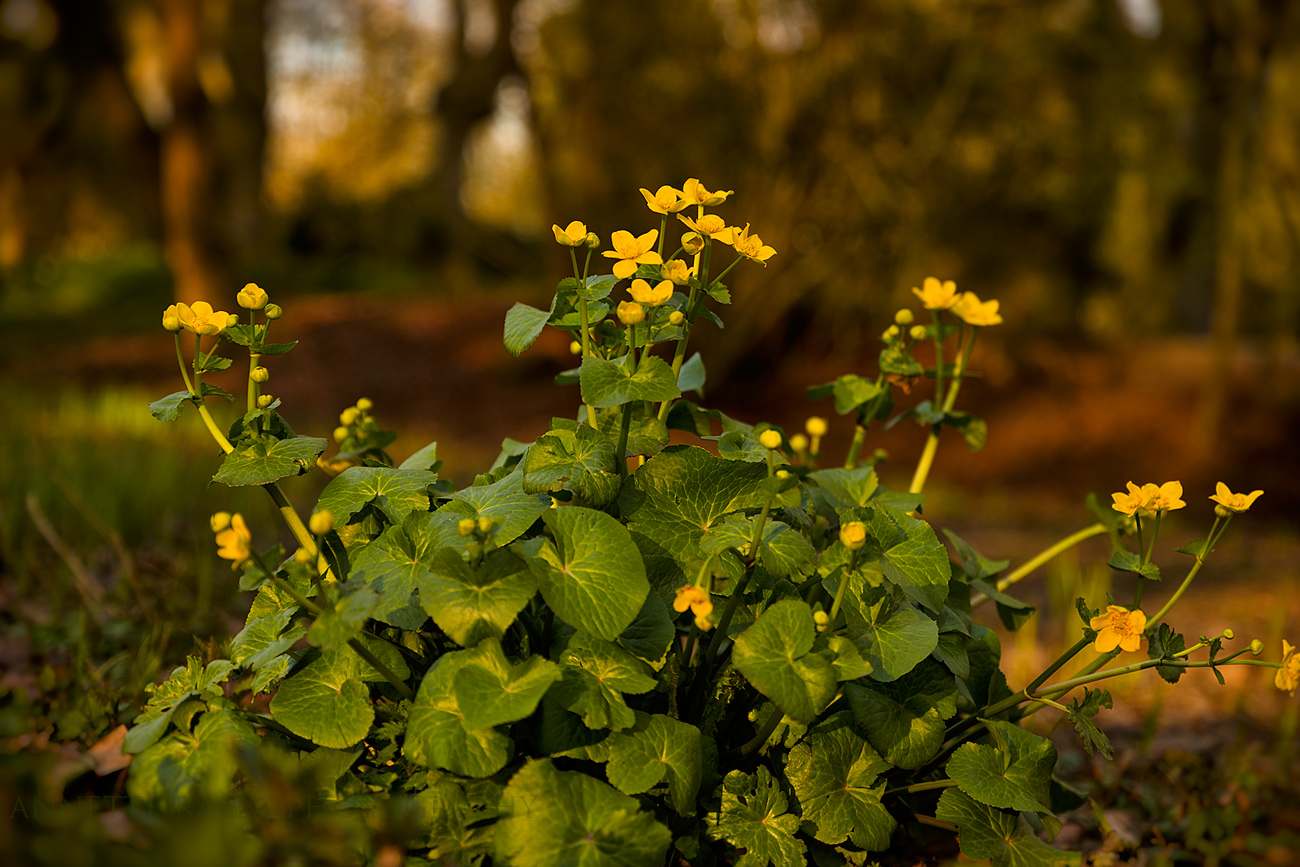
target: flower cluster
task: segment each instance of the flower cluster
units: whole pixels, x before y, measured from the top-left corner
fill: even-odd
[[[1144,515],[1152,515],[1183,508],[1187,505],[1181,498],[1184,490],[1180,481],[1171,481],[1161,485],[1147,483],[1140,487],[1131,481],[1126,483],[1127,491],[1112,494],[1113,503],[1112,508],[1130,517],[1140,513]]]
[[[999,304],[997,300],[981,301],[974,292],[966,291],[958,294],[954,280],[942,281],[934,277],[929,277],[924,280],[921,288],[913,287],[912,292],[919,298],[926,309],[939,311],[950,310],[966,323],[973,326],[989,326],[1001,324],[1003,320],[998,312]]]

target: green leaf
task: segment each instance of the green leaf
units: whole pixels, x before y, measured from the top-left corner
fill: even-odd
[[[864,506],[877,490],[879,486],[877,475],[873,467],[860,467],[855,469],[834,468],[813,472],[809,476],[827,496],[832,507],[837,511],[856,506]]]
[[[233,663],[228,660],[214,660],[205,665],[196,657],[188,657],[185,667],[174,668],[165,683],[145,688],[152,694],[124,741],[124,752],[131,754],[139,753],[157,741],[165,733],[174,712],[186,699],[196,697],[208,699],[221,697],[224,693],[222,686],[234,669]]]
[[[744,853],[733,862],[733,867],[806,867],[806,845],[794,836],[799,830],[800,818],[788,812],[788,798],[765,766],[759,764],[753,777],[736,769],[727,774],[720,789],[721,803],[717,814],[710,813],[706,820],[710,823],[709,834],[713,839],[725,841]]]
[[[834,384],[832,391],[835,398],[835,405],[837,413],[843,415],[854,411],[875,399],[885,388],[863,378],[851,374],[840,376]]]
[[[375,717],[369,690],[356,673],[336,652],[323,656],[285,679],[271,701],[270,710],[274,719],[295,734],[321,746],[336,749],[344,749],[360,741],[369,731]]]
[[[730,513],[762,507],[765,498],[759,486],[767,475],[765,466],[727,461],[694,446],[670,446],[638,468],[620,492],[619,508],[644,561],[648,578],[663,600],[671,599],[676,588],[686,583],[685,567],[698,557],[699,545],[706,533]]]
[[[315,511],[330,511],[337,525],[344,524],[366,505],[371,504],[386,516],[390,523],[400,525],[409,513],[416,510],[427,511],[429,507],[428,486],[438,481],[435,473],[419,470],[405,470],[381,467],[350,467],[332,480],[320,495]]]
[[[1114,570],[1134,573],[1150,580],[1161,580],[1160,569],[1153,563],[1142,564],[1140,556],[1125,549],[1114,552],[1109,560],[1107,565]]]
[[[630,373],[621,361],[609,361],[591,355],[584,357],[580,369],[580,384],[584,402],[596,408],[619,406],[633,400],[661,401],[679,397],[681,393],[670,366],[657,356],[651,355],[643,359],[635,371]]]
[[[258,738],[242,713],[232,707],[219,706],[202,713],[193,732],[174,733],[135,756],[127,782],[127,794],[133,802],[157,810],[184,809],[197,800],[211,801],[228,797],[239,765],[236,748],[256,745]]]
[[[846,605],[845,610],[850,636],[864,658],[873,667],[872,678],[884,682],[895,680],[903,676],[931,654],[938,644],[938,626],[936,622],[906,602],[896,606],[883,602],[864,610]],[[847,592],[852,593],[856,588],[851,582]]]
[[[555,541],[539,537],[521,544],[517,549],[526,557],[543,597],[558,617],[578,630],[612,641],[632,623],[639,613],[650,588],[640,554],[629,533],[619,521],[602,512],[580,507],[568,507],[546,511],[543,519],[554,536]]]
[[[551,310],[543,311],[517,301],[506,314],[503,339],[505,347],[510,354],[516,357],[532,345],[545,326],[555,306],[553,301]]]
[[[1057,757],[1055,748],[1050,741],[1005,721],[986,722],[998,744],[994,746],[971,743],[964,744],[955,751],[946,766],[948,776],[957,782],[963,791],[980,802],[996,807],[1021,811],[1050,812],[1050,784]]]
[[[1161,659],[1167,657],[1172,657],[1186,649],[1184,635],[1176,632],[1166,623],[1161,622],[1158,629],[1148,632],[1148,656],[1152,659]],[[1170,683],[1177,683],[1186,669],[1178,666],[1158,665],[1155,670],[1165,680]]]
[[[703,763],[700,730],[695,726],[661,715],[637,714],[637,722],[633,727],[613,734],[609,739],[609,758],[606,771],[609,782],[628,795],[646,792],[666,778],[670,803],[681,816],[693,816],[696,812],[695,800],[701,783]]]
[[[607,436],[585,424],[577,427],[576,431],[554,430],[538,439],[525,455],[521,464],[523,475],[523,490],[531,494],[565,490],[571,491],[580,502],[600,509],[616,500],[621,481],[615,471],[617,446]]]
[[[925,371],[923,366],[900,348],[892,346],[888,346],[882,350],[879,356],[879,367],[882,373],[908,377],[917,377],[923,375]]]
[[[411,512],[400,526],[391,526],[362,549],[352,565],[351,580],[369,583],[381,597],[372,616],[386,623],[406,629],[418,629],[425,615],[412,605],[413,594],[427,581],[435,552],[443,546],[461,541],[453,524],[426,512]]]
[[[495,861],[519,867],[631,867],[662,863],[672,840],[671,833],[651,815],[639,811],[637,801],[585,773],[557,771],[549,759],[532,760],[513,775],[502,796],[494,837]]]
[[[1017,631],[1036,611],[1035,607],[998,590],[995,582],[985,579],[975,579],[970,581],[969,586],[993,600],[996,604],[999,617],[1008,631]]]
[[[637,616],[618,638],[617,643],[641,659],[653,662],[663,659],[676,633],[668,608],[659,595],[651,590],[648,594]]]
[[[700,353],[696,352],[683,364],[678,375],[677,386],[682,393],[701,390],[705,384],[706,378],[705,368]]]
[[[781,521],[767,520],[759,544],[759,559],[764,569],[774,578],[788,577],[795,581],[811,573],[816,557],[816,551],[805,537]],[[721,524],[707,533],[699,546],[701,555],[708,555],[732,548],[746,553],[753,536],[757,518],[734,514],[726,517]]]
[[[949,788],[941,795],[936,811],[936,818],[958,825],[959,831],[958,841],[963,855],[977,861],[991,861],[991,867],[1068,867],[1081,864],[1081,854],[1057,850],[1026,831],[1016,814],[979,803],[957,788]]]
[[[362,628],[379,603],[379,595],[372,586],[357,582],[338,584],[339,598],[333,606],[324,608],[312,624],[308,633],[309,642],[314,646],[327,650],[336,648],[359,636]]]
[[[991,561],[978,552],[963,539],[946,527],[943,531],[958,554],[964,574],[971,580],[992,578],[1001,573],[1009,564],[1010,560]]]
[[[772,605],[736,640],[733,655],[734,665],[752,685],[781,708],[784,714],[804,724],[811,723],[835,694],[837,681],[834,666],[821,656],[811,653],[816,633],[811,609],[801,600],[786,600]]]
[[[401,463],[397,469],[402,470],[419,470],[436,472],[442,463],[437,458],[437,442],[431,442],[417,451]]]
[[[488,485],[465,488],[458,492],[438,512],[461,517],[487,517],[493,521],[494,528],[484,544],[485,548],[504,547],[527,531],[552,505],[551,498],[545,494],[527,493],[522,487],[523,473],[517,468],[506,476]]]
[[[943,422],[957,430],[962,436],[971,452],[979,452],[987,442],[987,424],[985,420],[965,412],[954,412],[950,411],[943,416]]]
[[[443,655],[424,675],[410,712],[404,743],[404,754],[414,763],[427,767],[444,768],[462,776],[487,777],[499,772],[512,757],[513,741],[493,727],[469,728],[465,725],[465,712],[458,701],[454,687],[457,675],[473,658],[470,651],[455,651]]]
[[[804,831],[823,843],[836,844],[849,840],[857,847],[869,851],[885,851],[896,823],[881,801],[886,783],[878,777],[891,767],[853,727],[851,711],[841,711],[810,729],[804,739],[790,750],[785,772],[799,803]]]
[[[642,694],[655,688],[658,682],[647,664],[613,643],[578,632],[571,638],[559,661],[563,667],[563,680],[554,687],[553,692],[562,707],[581,717],[584,725],[591,729],[608,728],[615,731],[631,727],[636,719],[623,698],[623,694]]]
[[[931,526],[893,506],[878,503],[872,505],[866,521],[868,533],[882,560],[881,566],[885,578],[902,589],[905,594],[924,607],[937,612],[942,608],[948,593],[948,586],[951,575],[946,549],[938,540]],[[856,520],[853,516],[858,510],[851,510],[841,516],[842,520]]]
[[[152,416],[161,421],[171,422],[179,419],[185,404],[191,400],[190,392],[186,390],[172,393],[149,404],[149,409]]]
[[[1197,558],[1202,558],[1209,555],[1213,549],[1206,551],[1206,539],[1202,539],[1192,541],[1176,549],[1176,553],[1182,553]]]
[[[955,715],[958,695],[955,679],[938,662],[927,660],[903,677],[890,683],[875,683],[865,680],[847,684],[844,690],[855,718],[871,744],[893,765],[909,769],[919,768],[937,754],[944,740],[946,720]]]
[[[289,476],[301,474],[314,465],[317,459],[327,446],[326,439],[311,437],[295,437],[290,439],[268,441],[262,438],[247,440],[237,445],[233,451],[227,455],[212,481],[232,486],[264,485]]]
[[[1081,705],[1077,699],[1071,699],[1071,710],[1067,713],[1088,755],[1092,755],[1095,749],[1100,751],[1107,760],[1112,759],[1113,749],[1109,740],[1092,719],[1100,712],[1101,707],[1112,708],[1113,704],[1111,696],[1107,690],[1095,690],[1085,687],[1085,696]]]
[[[472,568],[453,547],[439,549],[431,559],[428,570],[422,573],[418,582],[421,604],[440,629],[461,646],[470,647],[487,638],[501,638],[537,591],[536,580],[524,561],[505,550],[491,551],[477,567]]]
[[[549,687],[561,678],[561,667],[536,654],[517,664],[511,664],[506,658],[497,639],[490,638],[482,641],[470,651],[466,662],[453,678],[453,692],[464,715],[463,724],[467,729],[481,729],[518,721],[531,715]]]

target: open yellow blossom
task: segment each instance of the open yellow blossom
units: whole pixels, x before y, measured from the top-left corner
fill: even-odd
[[[757,261],[766,266],[766,260],[777,253],[773,248],[763,244],[759,235],[749,233],[749,224],[747,223],[743,229],[733,233],[732,243],[737,253],[753,261]]]
[[[682,198],[685,203],[707,206],[714,206],[722,203],[735,191],[723,191],[709,192],[696,178],[689,178],[683,185],[681,192]]]
[[[646,280],[640,278],[633,280],[629,288],[629,293],[636,302],[653,306],[658,306],[669,300],[673,293],[673,282],[669,280],[663,280],[652,288]]]
[[[708,593],[701,587],[693,585],[686,585],[676,589],[676,597],[673,603],[674,610],[678,612],[684,612],[689,608],[697,618],[706,617],[712,612],[713,606]]]
[[[663,279],[669,280],[676,285],[683,286],[688,285],[693,271],[683,260],[673,259],[661,265],[661,275]]]
[[[658,188],[652,195],[648,189],[643,188],[639,189],[651,211],[662,214],[677,213],[692,203],[681,198],[681,193],[673,187],[665,185]]]
[[[975,293],[967,291],[961,294],[951,307],[952,311],[968,324],[976,326],[990,326],[1003,323],[1002,317],[998,314],[999,302],[995,300],[981,302]]]
[[[696,220],[679,213],[677,218],[687,225],[694,231],[702,235],[707,235],[730,245],[734,228],[729,226],[722,218],[714,214],[706,214]]]
[[[1120,492],[1112,494],[1113,503],[1111,508],[1128,516],[1134,516],[1137,511],[1147,509],[1149,493],[1130,481],[1126,483],[1128,493]]]
[[[959,300],[956,291],[956,285],[954,281],[941,281],[933,277],[927,277],[923,282],[923,287],[919,289],[913,286],[912,292],[922,301],[924,308],[934,310],[943,310],[951,308]]]
[[[1275,675],[1275,685],[1278,689],[1286,691],[1293,696],[1300,685],[1300,656],[1296,652],[1297,648],[1291,645],[1284,638],[1283,643],[1283,655],[1280,666]]]
[[[865,525],[858,521],[853,521],[840,526],[839,537],[842,544],[851,551],[856,551],[864,547],[867,535]]]
[[[553,224],[553,233],[556,241],[563,246],[578,247],[586,244],[588,231],[584,223],[575,220],[571,222],[563,229],[557,224]]]
[[[658,236],[658,230],[654,229],[640,236],[633,236],[630,232],[622,230],[616,231],[611,235],[611,243],[614,249],[609,251],[602,251],[602,256],[617,260],[613,267],[613,274],[620,279],[626,279],[636,272],[638,264],[662,264],[662,257],[652,249]]]
[[[1140,648],[1142,635],[1147,623],[1146,615],[1140,610],[1130,611],[1122,606],[1108,605],[1106,612],[1091,619],[1089,626],[1098,632],[1094,645],[1096,650],[1103,653],[1110,652],[1117,647],[1126,652],[1134,652]]]
[[[1184,490],[1180,482],[1172,481],[1158,486],[1153,483],[1145,484],[1142,489],[1147,501],[1144,508],[1152,512],[1170,511],[1183,508],[1187,505],[1181,498]]]
[[[217,533],[215,539],[218,546],[218,556],[224,559],[232,560],[232,569],[236,568],[251,557],[251,534],[241,513],[236,513],[230,516],[229,524]]]
[[[1234,493],[1222,482],[1218,482],[1216,486],[1216,494],[1209,498],[1230,511],[1240,513],[1248,510],[1256,499],[1262,494],[1263,490],[1256,490],[1249,494]]]
[[[226,328],[229,322],[230,314],[224,311],[214,311],[211,305],[204,301],[199,301],[191,306],[181,302],[176,305],[178,317],[183,328],[197,335],[205,336],[218,334]]]

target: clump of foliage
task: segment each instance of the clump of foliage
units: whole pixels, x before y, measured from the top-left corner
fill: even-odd
[[[1163,515],[1185,506],[1180,483],[1128,487],[1107,509],[1088,499],[1096,521],[1010,572],[946,530],[951,553],[924,518],[924,489],[942,430],[952,428],[976,451],[987,436],[983,421],[955,407],[979,330],[1002,322],[997,305],[931,277],[915,292],[931,321],[902,309],[884,335],[876,376],[847,375],[808,392],[855,425],[851,449],[837,467],[821,451],[828,422],[814,416],[803,433],[743,422],[686,398],[706,382],[702,357],[686,353],[692,332],[730,300],[722,279],[739,264],[763,263],[777,251],[712,211],[732,196],[691,181],[642,193],[660,228],[612,234],[612,274],[591,273],[599,238],[578,221],[553,229],[574,265],[545,311],[517,303],[505,318],[505,348],[519,355],[547,325],[569,333],[582,363],[557,379],[580,387],[581,407],[530,444],[507,440],[494,464],[462,490],[443,479],[433,443],[395,467],[368,399],[341,413],[337,453],[326,459],[327,439],[297,434],[280,414],[263,361],[294,348],[269,337],[282,311],[253,283],[238,294],[249,320],[201,304],[168,308],[162,324],[175,334],[186,388],[151,405],[163,421],[194,407],[226,455],[213,481],[267,488],[297,542],[296,551],[261,547],[241,514],[212,516],[218,547],[256,598],[225,659],[191,658],[158,688],[126,737],[131,810],[165,813],[234,797],[255,832],[267,813],[291,808],[256,794],[277,774],[308,788],[309,808],[340,819],[336,838],[354,860],[415,856],[451,864],[586,865],[865,863],[894,848],[956,841],[965,856],[997,865],[1079,863],[1049,842],[1078,798],[1054,780],[1056,747],[1018,723],[1045,708],[1066,715],[1088,751],[1112,751],[1095,718],[1112,697],[1095,683],[1147,667],[1174,682],[1188,669],[1271,664],[1280,688],[1295,691],[1300,662],[1288,644],[1280,664],[1254,659],[1261,646],[1226,652],[1232,631],[1190,643],[1164,620],[1227,526],[1255,500],[1221,486],[1209,535],[1180,549],[1194,559],[1178,595],[1150,617],[1140,608],[1143,584],[1161,577],[1150,556]],[[1012,630],[1033,610],[1005,591],[1059,551],[1104,532],[1113,542],[1112,568],[1133,574],[1133,603],[1092,611],[1079,599],[1085,636],[1021,689],[1006,683],[996,633],[971,619],[974,607],[992,602]],[[914,418],[928,438],[908,491],[887,490],[864,451],[871,423]],[[209,413],[207,398],[233,398],[202,379],[232,362],[216,352],[222,340],[248,349],[247,411],[224,430]],[[332,475],[307,522],[296,513],[278,483],[318,467]],[[1090,645],[1101,655],[1066,680],[1052,678]],[[927,379],[934,395],[902,411],[895,402]],[[670,218],[689,227],[676,250],[664,255]],[[712,447],[670,443],[670,430],[683,431]],[[1146,659],[1107,668],[1114,658],[1146,647]],[[930,343],[936,363],[927,370],[912,350]],[[193,359],[182,353],[182,332],[194,334]]]

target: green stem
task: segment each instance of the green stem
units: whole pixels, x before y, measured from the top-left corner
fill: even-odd
[[[739,751],[741,756],[747,756],[761,749],[784,718],[784,714],[779,707],[774,707],[772,713],[753,739],[742,746]]]
[[[581,329],[581,343],[583,360],[591,354],[590,343],[588,309],[586,298],[581,294],[581,290],[585,290],[586,271],[585,267],[580,273],[577,262],[575,248],[569,247],[571,262],[575,277],[579,282],[579,309]],[[584,401],[590,426],[594,429],[598,429],[594,408],[589,403]],[[590,249],[587,258],[587,264],[590,260]]]
[[[935,329],[933,340],[935,347],[935,394],[934,403],[936,407],[942,405],[944,396],[943,391],[944,378],[943,369],[942,310],[936,309],[932,311]]]
[[[842,575],[833,601],[832,608],[829,614],[828,624],[833,626],[840,611],[845,592],[849,582],[849,576],[856,568],[859,550],[852,550],[849,565]]]
[[[626,451],[630,430],[633,403],[629,402],[623,404],[621,410],[621,421],[616,453],[616,467],[620,480],[627,477],[627,458]]]
[[[898,787],[886,790],[883,794],[884,796],[901,792],[906,793],[913,793],[947,788],[958,785],[957,781],[949,779],[929,781],[906,786]]]
[[[1002,592],[1020,581],[1042,565],[1088,538],[1106,532],[1106,526],[1099,522],[1062,539],[1038,554],[997,582],[997,589]],[[978,594],[971,600],[972,610],[989,602],[990,598],[982,594]]]
[[[247,411],[252,412],[257,406],[257,401],[260,389],[259,384],[252,379],[252,371],[258,366],[260,359],[260,354],[250,353],[250,362],[248,383],[247,390]]]
[[[857,468],[860,457],[861,450],[865,440],[867,430],[862,421],[863,416],[859,415],[859,420],[855,427],[854,436],[849,449],[844,466],[845,469],[853,469]]]
[[[1212,550],[1214,544],[1222,534],[1222,529],[1216,537],[1215,530],[1219,528],[1220,520],[1217,516],[1201,552],[1197,554],[1195,561],[1177,591],[1155,615],[1147,620],[1151,627],[1156,627],[1180,599],[1203,565],[1206,552]],[[1231,514],[1227,519],[1223,521],[1223,529],[1226,530],[1227,525],[1231,518]]]
[[[909,487],[909,493],[917,494],[922,492],[936,453],[939,439],[938,433],[939,425],[932,426],[920,459]]]
[[[192,383],[191,379],[184,360],[180,340],[180,332],[174,333],[178,363],[188,391],[195,398],[199,398],[199,392]]]
[[[370,652],[357,638],[348,639],[347,645],[353,650],[368,664],[396,689],[403,698],[409,701],[414,701],[416,696],[409,686],[381,661]]]

